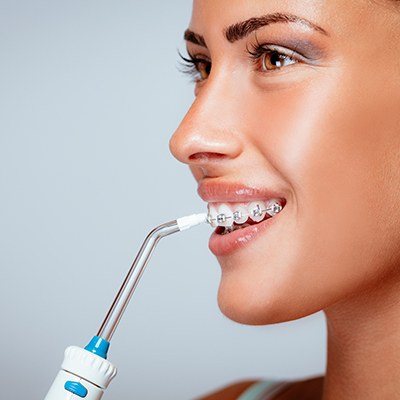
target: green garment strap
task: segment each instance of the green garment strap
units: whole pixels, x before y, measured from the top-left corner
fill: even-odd
[[[261,395],[267,394],[266,393],[266,391],[271,388],[275,386],[278,382],[274,381],[262,381],[256,383],[252,385],[241,394],[237,399],[238,400],[259,400]]]

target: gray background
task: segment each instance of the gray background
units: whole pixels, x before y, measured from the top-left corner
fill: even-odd
[[[182,35],[190,20],[191,2],[187,0],[162,1],[38,0],[0,0],[0,254],[1,276],[0,284],[2,363],[0,370],[1,398],[24,399],[42,399],[59,368],[65,347],[71,344],[84,345],[96,331],[146,232],[158,223],[205,209],[195,190],[196,186],[188,170],[168,153],[168,140],[193,99],[193,86],[178,70],[177,49],[184,50]],[[109,399],[189,399],[216,387],[240,378],[300,378],[322,373],[325,363],[325,329],[322,313],[294,322],[262,327],[240,326],[220,314],[216,301],[220,270],[207,245],[210,229],[206,226],[169,238],[161,243],[114,338],[109,358],[120,370],[105,396]]]

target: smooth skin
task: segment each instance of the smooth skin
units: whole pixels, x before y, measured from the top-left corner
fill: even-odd
[[[283,389],[277,394],[275,395],[274,400],[310,400],[321,399],[323,387],[323,378],[314,378],[293,383]],[[196,400],[231,400],[236,399],[248,388],[253,385],[257,381],[243,381],[230,385]]]
[[[218,300],[222,312],[231,319],[246,324],[269,324],[297,319],[321,310],[325,312],[328,330],[328,355],[322,400],[379,400],[400,398],[400,6],[393,1],[377,0],[195,0],[189,28],[204,37],[207,47],[187,41],[189,54],[205,56],[211,63],[211,72],[203,67],[195,85],[195,100],[171,139],[170,146],[175,158],[189,165],[197,182],[236,183],[257,188],[272,188],[281,192],[287,201],[278,223],[254,241],[227,255],[218,257],[222,272]],[[226,26],[249,18],[277,12],[300,16],[324,28],[325,34],[299,23],[276,23],[263,27],[234,42],[229,42],[223,32]],[[246,50],[257,41],[275,45],[296,59],[296,50],[302,49],[302,58],[275,69],[266,69],[271,63],[253,63]]]

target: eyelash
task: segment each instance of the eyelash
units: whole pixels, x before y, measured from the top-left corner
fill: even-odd
[[[264,44],[260,44],[257,40],[256,43],[250,45],[252,49],[246,48],[247,52],[251,61],[259,68],[260,61],[265,62],[261,59],[266,55],[276,54],[281,60],[290,60],[294,61],[294,64],[301,62],[298,58],[294,57],[296,49],[292,51],[291,55],[286,54],[276,49],[276,46]],[[198,77],[201,72],[199,66],[204,63],[211,71],[211,62],[209,59],[188,53],[188,57],[184,57],[180,52],[178,52],[183,62],[179,62],[183,67],[182,72],[191,76],[192,76],[192,81],[196,83],[204,81],[206,78]],[[268,71],[262,70],[261,73],[272,73],[283,68],[284,67],[277,67],[277,69]]]
[[[180,61],[180,65],[184,68],[179,71],[192,76],[192,81],[196,83],[205,80],[198,77],[200,73],[199,65],[204,64],[211,67],[211,61],[205,58],[200,57],[195,55],[193,55],[188,52],[188,58],[184,56],[178,51],[179,56],[184,62]]]

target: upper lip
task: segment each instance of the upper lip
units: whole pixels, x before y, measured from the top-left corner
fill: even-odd
[[[279,198],[283,197],[281,193],[269,188],[257,188],[251,187],[235,182],[200,181],[197,190],[200,197],[206,202],[246,202],[256,200]]]

